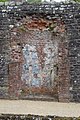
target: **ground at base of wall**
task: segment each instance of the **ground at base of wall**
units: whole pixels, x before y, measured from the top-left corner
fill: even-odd
[[[80,117],[66,117],[52,116],[45,116],[31,115],[20,115],[6,114],[1,114],[0,116],[0,120],[80,120]]]

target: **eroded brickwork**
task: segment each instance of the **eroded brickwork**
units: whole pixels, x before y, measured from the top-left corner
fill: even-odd
[[[80,31],[79,25],[80,17],[79,13],[80,9],[79,4],[71,4],[73,3],[66,4],[60,3],[62,4],[48,4],[33,5],[25,3],[21,4],[23,5],[8,6],[10,5],[5,6],[1,6],[0,10],[1,12],[1,19],[0,23],[1,27],[0,34],[1,32],[0,41],[0,58],[1,56],[0,63],[0,97],[3,98],[9,98],[14,99],[18,98],[23,99],[42,99],[59,101],[63,102],[76,101],[80,102],[80,97],[79,90],[80,86],[79,81],[79,41],[80,35],[79,37]],[[3,31],[4,28],[4,33]]]
[[[68,52],[68,41],[66,37],[62,37],[60,42],[59,45],[59,74],[58,72],[59,76],[59,86],[58,84],[59,92],[59,100],[63,102],[65,102],[63,101],[69,102],[70,98],[69,87],[70,87],[69,76],[69,67]]]
[[[21,98],[31,98],[56,100],[58,97],[58,89],[56,86],[57,80],[57,74],[58,54],[58,42],[57,37],[55,37],[53,38],[52,32],[48,30],[49,28],[48,29],[49,24],[52,25],[52,21],[49,21],[42,18],[38,18],[34,17],[34,19],[33,19],[28,16],[25,16],[27,17],[20,21],[19,22],[20,26],[19,26],[12,28],[11,33],[10,52],[10,58],[11,62],[9,66],[9,83],[10,87],[9,88],[9,93],[11,97],[14,94],[16,98],[17,97],[16,95]],[[19,87],[19,91],[16,86],[18,83]],[[58,30],[58,26],[54,28]],[[17,64],[21,66],[20,67],[18,66],[17,65]],[[14,84],[12,86],[12,83],[16,83]],[[14,76],[14,79],[11,78]],[[18,35],[19,33],[19,37],[18,39]],[[18,93],[15,94],[15,91],[16,92]],[[20,77],[18,76],[21,75]],[[55,96],[56,98],[53,97]],[[21,88],[20,86],[21,84]],[[18,25],[18,22],[17,23]],[[56,87],[56,90],[55,88]]]

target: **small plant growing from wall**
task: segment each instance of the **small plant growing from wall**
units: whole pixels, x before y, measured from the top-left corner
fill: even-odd
[[[56,19],[56,21],[49,24],[48,29],[48,30],[52,32],[54,36],[56,36],[60,35],[65,32],[65,26],[63,22],[59,21],[59,24],[57,21]]]
[[[56,35],[57,29],[55,31],[55,29],[57,25],[56,23],[51,23],[48,27],[49,31],[50,31]]]
[[[24,26],[20,26],[22,27],[19,27],[19,30],[23,32],[26,32],[26,28],[25,30]]]

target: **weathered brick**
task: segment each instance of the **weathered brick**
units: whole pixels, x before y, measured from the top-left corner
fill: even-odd
[[[51,97],[52,100],[54,100],[54,95],[57,101],[67,102],[72,101],[75,101],[80,102],[80,66],[80,14],[79,16],[80,8],[80,4],[75,4],[71,3],[67,4],[54,4],[41,5],[43,4],[35,5],[30,5],[26,3],[21,4],[23,5],[10,6],[6,6],[4,5],[0,6],[0,97],[3,98],[7,98],[7,97],[12,99],[19,98],[27,98],[30,96],[28,95],[33,95],[33,99],[35,95],[44,95]],[[52,35],[52,31],[47,30],[50,24],[52,27],[52,22],[58,25],[56,26],[54,30]],[[42,75],[36,72],[42,72],[44,68],[47,69],[47,73],[43,74]],[[35,78],[37,82],[36,83],[37,87],[33,87],[35,84],[35,80],[31,82],[32,78]],[[35,66],[33,70],[34,62],[32,65],[32,61],[36,62],[39,66]],[[31,53],[35,53],[32,58],[29,58]],[[26,77],[30,79],[28,83],[25,79],[27,78]],[[43,81],[39,80],[38,79],[39,75]],[[51,63],[49,61],[52,55],[52,58],[53,56]],[[57,56],[54,58],[53,54]],[[53,77],[49,75],[54,74]],[[54,79],[54,82],[50,80]],[[25,64],[27,64],[27,60],[28,60],[28,65]],[[35,72],[35,73],[32,73],[32,71]],[[45,64],[47,64],[46,66],[45,68]],[[46,76],[45,74],[47,74],[47,78]],[[27,59],[25,59],[26,56]],[[48,82],[45,81],[48,80]],[[35,54],[38,53],[37,55]]]

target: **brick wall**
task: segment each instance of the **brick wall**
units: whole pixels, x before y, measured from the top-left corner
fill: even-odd
[[[55,87],[53,87],[54,89],[49,90],[45,89],[45,92],[50,95],[50,93],[53,97],[57,95],[56,100],[59,101],[64,102],[75,101],[79,102],[80,100],[80,82],[79,77],[80,79],[79,70],[79,59],[80,55],[79,57],[80,29],[80,13],[79,15],[80,9],[80,4],[75,3],[75,4],[71,3],[67,4],[62,3],[58,4],[47,4],[41,5],[43,4],[37,5],[33,5],[24,3],[21,5],[17,5],[13,6],[9,5],[0,7],[0,35],[1,33],[0,42],[0,71],[0,97],[3,98],[10,98],[10,95],[12,99],[19,98],[24,98],[25,94],[25,91],[28,91],[30,95],[30,93],[31,89],[26,89],[25,82],[21,81],[22,76],[21,78],[22,72],[21,74],[23,64],[24,62],[24,57],[22,51],[25,47],[24,46],[34,40],[37,41],[35,40],[39,37],[35,37],[38,30],[34,29],[36,28],[42,33],[46,28],[47,32],[46,35],[48,35],[48,30],[52,35],[53,36],[49,37],[44,36],[45,41],[46,39],[46,44],[48,43],[47,39],[49,39],[49,44],[52,39],[53,45],[55,45],[54,43],[55,39],[57,41],[56,48],[58,48],[57,58],[57,62],[58,61],[56,65],[57,71],[56,76],[57,74],[57,80],[58,81],[54,82]],[[42,68],[44,62],[41,58],[41,55],[43,58],[44,54],[40,49],[40,54],[39,58],[43,61],[39,62]],[[55,26],[57,23],[56,29],[53,29],[49,28],[52,23],[52,20]],[[43,35],[37,34],[39,36],[40,40],[38,38],[39,45],[40,45],[41,38]],[[38,19],[36,24],[34,24],[34,20]],[[35,31],[33,35],[31,34],[34,30]],[[46,19],[48,24],[47,25],[45,21]],[[30,20],[32,20],[32,22],[30,25]],[[33,91],[37,91],[40,89],[37,89]],[[19,93],[22,92],[23,96]],[[35,42],[30,43],[33,45],[34,43]],[[39,25],[44,24],[41,26]],[[41,90],[43,90],[42,87]]]

